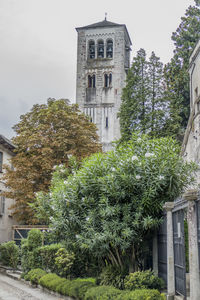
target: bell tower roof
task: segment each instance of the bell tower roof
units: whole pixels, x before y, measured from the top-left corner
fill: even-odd
[[[130,43],[131,46],[132,44],[132,43],[127,29],[125,24],[120,24],[108,21],[107,21],[106,17],[104,20],[99,22],[88,25],[87,26],[79,27],[76,28],[76,31],[83,30],[91,29],[96,28],[114,27],[122,27],[120,26],[124,27],[129,39]]]

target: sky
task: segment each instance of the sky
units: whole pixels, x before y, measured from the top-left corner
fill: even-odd
[[[71,1],[65,0],[0,0],[0,133],[11,139],[15,134],[11,127],[20,121],[20,115],[24,114],[30,110],[35,103],[44,104],[49,97],[58,99],[66,98],[75,104],[76,87],[77,32],[75,28],[102,21],[107,13],[107,20],[113,22],[126,25],[133,44],[132,47],[131,60],[140,48],[144,48],[149,56],[153,50],[163,63],[169,62],[173,54],[174,45],[171,39],[172,32],[176,31],[187,8],[194,4],[193,0],[125,0],[121,1],[111,0],[84,0],[75,0]]]

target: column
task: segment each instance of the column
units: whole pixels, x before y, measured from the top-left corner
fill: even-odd
[[[158,275],[158,243],[157,236],[157,232],[156,232],[153,239],[153,268],[155,275],[159,276]]]
[[[164,208],[167,212],[167,277],[168,281],[167,290],[167,300],[172,300],[174,299],[175,291],[175,282],[174,263],[174,254],[173,235],[173,225],[172,214],[172,210],[174,207],[174,203],[172,202],[166,202],[164,206]]]
[[[191,190],[184,194],[184,198],[188,201],[188,226],[189,248],[189,261],[190,283],[190,300],[199,300],[200,298],[200,286],[199,269],[199,265],[198,244],[197,223],[197,216],[196,205],[195,200],[197,200],[197,191],[193,190]]]

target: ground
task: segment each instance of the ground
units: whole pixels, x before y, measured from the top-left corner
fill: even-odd
[[[61,297],[57,297],[46,293],[37,288],[33,288],[27,285],[20,281],[15,280],[5,275],[0,273],[0,300],[61,300],[65,299]]]

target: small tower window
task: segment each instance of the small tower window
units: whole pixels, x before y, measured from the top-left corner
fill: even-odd
[[[94,73],[91,77],[91,75],[88,75],[88,88],[95,88],[96,84],[96,78]]]
[[[108,76],[108,74],[104,74],[104,87],[107,88],[112,86],[112,76],[111,72]]]
[[[106,126],[104,127],[108,128],[108,115],[106,118],[106,125],[105,123]]]
[[[105,41],[102,40],[98,41],[98,58],[104,58],[104,42]]]
[[[113,56],[113,41],[109,39],[107,42],[106,53],[106,57],[108,58],[112,58]]]
[[[2,216],[5,212],[5,196],[1,196],[0,199],[0,213]]]
[[[95,57],[95,42],[94,41],[90,41],[89,44],[89,57],[90,59],[94,59]]]

